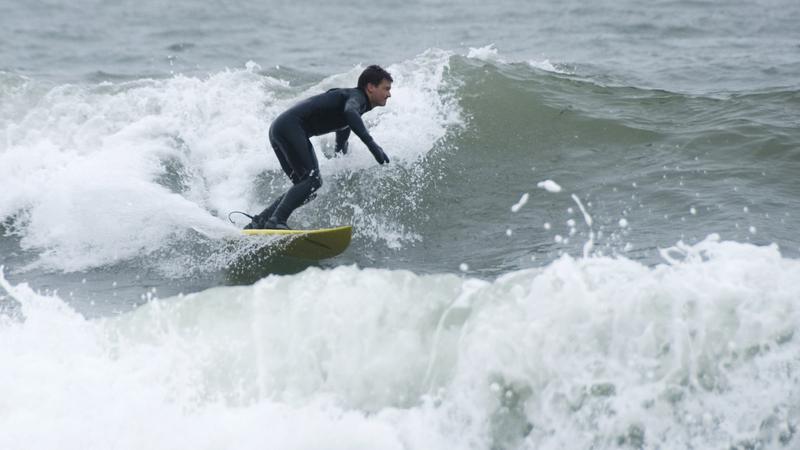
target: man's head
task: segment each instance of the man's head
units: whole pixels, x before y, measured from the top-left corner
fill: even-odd
[[[378,65],[371,65],[364,70],[359,77],[358,82],[358,88],[362,89],[366,94],[372,107],[379,106],[385,106],[387,99],[392,96],[390,92],[393,79],[389,73]]]

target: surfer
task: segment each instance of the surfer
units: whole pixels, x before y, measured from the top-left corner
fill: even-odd
[[[278,116],[269,128],[269,140],[283,170],[293,183],[292,187],[258,215],[252,217],[245,229],[288,229],[287,220],[294,210],[314,198],[316,191],[323,185],[317,159],[309,137],[336,131],[335,154],[346,154],[348,150],[348,139],[352,130],[367,147],[379,164],[389,163],[389,158],[368,132],[360,116],[376,106],[384,106],[389,97],[393,79],[389,73],[378,65],[371,65],[360,74],[356,88],[335,88],[301,101]]]

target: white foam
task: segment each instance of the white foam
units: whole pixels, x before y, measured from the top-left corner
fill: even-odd
[[[528,62],[532,67],[547,71],[558,72],[557,68],[548,60],[550,59],[546,59],[541,61],[531,60]]]
[[[507,64],[510,62],[501,55],[498,48],[494,44],[490,44],[483,47],[469,48],[467,54],[467,58],[480,60],[491,63]],[[537,60],[530,59],[522,62],[533,68],[550,72],[565,74],[571,74],[574,72],[553,64],[549,59]]]
[[[523,206],[526,204],[529,198],[529,194],[528,193],[524,193],[518,202],[511,206],[511,211],[514,212],[518,212],[521,208]]]
[[[562,190],[561,186],[552,180],[548,179],[537,183],[537,187],[544,189],[552,193],[558,193]]]
[[[475,48],[470,47],[468,51],[467,58],[476,59],[488,62],[497,62],[504,63],[505,61],[500,57],[497,49],[494,44],[490,44],[483,47]]]
[[[250,287],[221,287],[197,294],[152,302],[124,316],[86,321],[57,297],[45,297],[0,279],[11,303],[19,304],[21,318],[0,314],[0,390],[5,408],[0,409],[0,448],[168,448],[215,445],[226,448],[583,448],[614,449],[623,441],[640,448],[726,448],[750,442],[763,448],[794,444],[793,424],[800,412],[798,309],[800,262],[782,257],[776,248],[726,242],[714,237],[693,246],[682,244],[663,251],[669,263],[649,268],[627,258],[561,258],[543,268],[512,272],[490,283],[454,275],[418,275],[408,272],[341,267],[327,271],[312,268],[296,276],[270,277]]]

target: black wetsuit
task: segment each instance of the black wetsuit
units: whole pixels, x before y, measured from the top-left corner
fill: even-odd
[[[347,141],[351,130],[363,141],[378,162],[382,164],[390,161],[368,132],[360,116],[373,108],[364,91],[357,88],[333,89],[302,101],[278,116],[271,125],[269,131],[269,140],[283,170],[293,182],[293,186],[261,213],[254,217],[252,223],[247,227],[254,228],[272,227],[277,224],[284,224],[292,212],[301,205],[313,199],[313,193],[321,187],[322,181],[316,156],[309,137],[336,131],[336,152],[347,153]]]

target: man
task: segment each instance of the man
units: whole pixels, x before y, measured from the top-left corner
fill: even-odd
[[[351,130],[359,137],[380,164],[389,163],[389,158],[369,134],[360,116],[376,106],[384,106],[391,95],[391,84],[393,80],[390,74],[379,66],[371,64],[359,76],[357,88],[333,89],[300,102],[277,117],[269,128],[269,140],[283,170],[291,179],[293,186],[259,214],[253,217],[245,229],[288,229],[286,221],[295,209],[313,199],[322,182],[317,159],[309,137],[336,131],[335,153],[347,154],[347,143]]]

